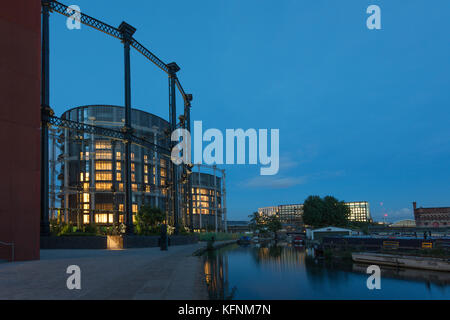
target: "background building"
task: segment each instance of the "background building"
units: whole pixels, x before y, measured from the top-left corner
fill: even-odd
[[[418,227],[446,228],[450,225],[450,207],[445,207],[423,208],[421,207],[417,208],[416,202],[413,202],[413,206],[414,214],[416,225]]]
[[[289,205],[281,205],[268,207],[258,208],[258,214],[268,216],[275,215],[279,216],[282,223],[286,224],[290,224],[294,225],[299,226],[303,225],[303,204],[293,204]],[[350,208],[350,214],[349,219],[350,221],[365,222],[371,222],[372,220],[370,213],[369,203],[366,201],[359,201],[357,202],[348,202],[344,203]]]
[[[349,219],[350,221],[363,222],[372,222],[372,219],[370,213],[369,203],[366,201],[358,201],[356,202],[348,202],[344,203],[350,208],[350,215]]]
[[[192,199],[193,222],[194,230],[200,230],[223,231],[227,230],[226,211],[225,172],[214,166],[202,165],[195,165],[191,176],[192,188]]]
[[[299,226],[303,224],[302,216],[303,214],[303,204],[291,204],[287,205],[281,205],[268,207],[258,208],[258,212],[260,215],[267,216],[277,215],[280,219],[283,224],[289,224]]]

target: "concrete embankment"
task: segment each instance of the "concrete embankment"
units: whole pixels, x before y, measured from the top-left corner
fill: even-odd
[[[209,249],[208,246],[207,242],[203,242],[203,247],[199,249],[194,252],[194,255],[199,256],[203,254],[210,249],[218,249],[225,246],[232,244],[237,243],[237,240],[227,240],[223,241],[214,241]]]
[[[352,259],[356,262],[364,263],[385,265],[399,267],[440,271],[450,272],[450,264],[449,259],[413,256],[397,255],[374,253],[359,252],[361,253],[352,253]]]
[[[168,247],[169,251],[162,251],[158,248],[151,248],[116,250],[79,250],[75,249],[67,250],[41,250],[41,260],[0,264],[0,299],[106,299],[110,300],[123,299],[177,299],[181,300],[202,299],[209,299],[203,272],[203,257],[193,256],[194,252],[205,247],[204,243]],[[70,265],[79,265],[81,272],[81,289],[68,290],[66,283],[70,274],[65,273]]]

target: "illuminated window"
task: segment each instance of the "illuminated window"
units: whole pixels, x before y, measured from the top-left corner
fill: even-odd
[[[121,152],[116,152],[116,159],[119,160],[121,159]]]
[[[135,158],[135,154],[133,153],[131,153],[131,159],[133,162]]]
[[[119,185],[119,191],[123,191],[124,188],[122,183],[120,184]]]
[[[109,223],[113,223],[114,221],[114,215],[112,214],[110,214],[108,215]]]
[[[135,164],[133,163],[131,163],[131,171],[135,171]]]
[[[144,183],[148,184],[148,177],[146,174],[144,177]]]
[[[124,215],[119,215],[119,221],[120,223],[124,223]]]
[[[106,214],[96,214],[95,217],[95,222],[98,223],[107,223],[108,221],[108,215]]]
[[[133,213],[137,213],[138,211],[138,205],[136,204],[132,204],[132,211]]]
[[[118,172],[116,174],[116,179],[117,181],[121,181],[121,174],[122,173]]]
[[[166,177],[166,169],[162,168],[161,167],[160,173],[161,177]]]
[[[108,183],[100,182],[101,183],[96,183],[95,186],[96,190],[102,190],[111,191],[112,185],[112,183]]]
[[[86,152],[84,155],[83,152],[80,152],[80,160],[89,160],[89,152]]]
[[[119,170],[120,172],[121,168],[121,162],[116,162],[116,170]]]
[[[137,191],[137,184],[132,184],[132,191]]]
[[[112,159],[112,155],[110,151],[97,151],[95,155],[95,158],[98,159],[103,159],[108,160]]]
[[[84,224],[88,224],[90,223],[90,219],[89,215],[83,215],[83,222]]]
[[[135,180],[135,175],[133,172],[131,175],[132,182],[135,182],[136,178]]]
[[[102,172],[98,173],[96,173],[96,180],[99,181],[111,181],[112,179],[112,173]]]
[[[160,184],[161,182],[161,186],[165,186],[166,184],[166,180],[165,179],[161,179]]]
[[[112,163],[108,161],[96,161],[95,169],[98,170],[112,170]]]
[[[83,196],[83,202],[89,202],[90,196],[90,194],[88,193],[84,193]]]
[[[83,189],[89,191],[89,183],[83,183]]]
[[[147,185],[146,188],[146,192],[151,192],[150,186]]]
[[[144,155],[144,162],[147,163],[148,163],[148,156],[146,155]]]
[[[83,205],[83,209],[85,210],[89,210],[89,205],[90,204],[86,203],[84,204]]]
[[[100,149],[111,149],[111,144],[109,142],[105,141],[96,141],[95,146],[95,147],[97,150]]]
[[[147,174],[148,174],[148,167],[146,164],[144,167],[144,173]]]
[[[123,212],[124,210],[124,204],[119,204],[119,211]]]
[[[165,160],[161,159],[160,160],[160,166],[162,167],[166,167],[166,163]]]

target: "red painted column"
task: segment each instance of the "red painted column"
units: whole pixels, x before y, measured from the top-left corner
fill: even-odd
[[[0,117],[0,242],[15,243],[15,260],[24,260],[39,259],[40,211],[40,71],[41,4],[39,0],[15,0],[3,2],[0,12],[0,94],[1,102]],[[0,259],[11,259],[11,247],[0,244]]]

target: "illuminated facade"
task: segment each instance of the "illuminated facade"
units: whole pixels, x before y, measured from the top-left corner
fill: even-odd
[[[82,133],[67,129],[61,129],[59,133],[59,144],[61,152],[57,159],[61,162],[60,173],[58,177],[60,184],[61,211],[60,216],[67,222],[82,224],[92,223],[106,225],[124,221],[124,201],[125,197],[124,186],[124,159],[125,151],[123,142],[100,136]],[[166,210],[168,204],[167,185],[171,162],[168,158],[163,156],[155,149],[149,149],[132,143],[131,154],[132,210],[134,216],[142,204],[147,204]],[[116,106],[94,105],[79,107],[65,111],[62,118],[104,128],[119,130],[124,126],[124,108]],[[132,109],[131,120],[135,135],[142,137],[160,146],[168,148],[169,144],[165,134],[169,129],[169,123],[161,118],[143,111]]]
[[[267,216],[278,215],[282,223],[286,224],[303,225],[303,204],[292,204],[290,205],[281,205],[268,207],[258,208],[258,213],[261,215]],[[370,213],[369,204],[367,201],[360,201],[358,202],[348,202],[344,203],[350,208],[350,212],[349,221],[368,222],[372,221]]]
[[[258,213],[263,216],[269,217],[275,215],[279,217],[281,222],[284,224],[302,225],[303,223],[302,217],[303,213],[303,204],[291,204],[289,205],[282,205],[258,208]]]
[[[201,167],[205,170],[212,171],[211,173],[201,172],[200,167],[197,165],[197,171],[192,173],[192,196],[193,220],[194,230],[226,230],[225,201],[225,192],[224,171],[203,165]],[[218,172],[222,172],[222,176],[217,175]]]
[[[369,203],[366,201],[359,201],[357,202],[348,202],[344,203],[350,208],[350,214],[349,219],[350,221],[363,222],[371,222],[372,220],[370,213]]]

